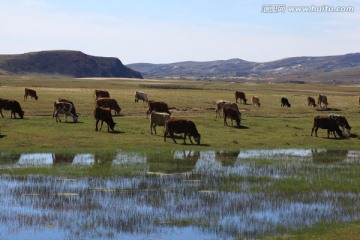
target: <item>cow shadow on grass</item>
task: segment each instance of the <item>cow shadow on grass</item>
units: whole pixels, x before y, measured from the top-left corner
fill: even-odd
[[[241,126],[235,126],[237,125],[233,126],[235,125],[229,125],[226,127],[229,127],[237,129],[249,129],[249,127],[240,125]]]
[[[6,137],[6,135],[0,134],[0,138],[2,138]]]
[[[324,109],[320,108],[317,108],[316,111],[325,112],[336,112],[341,111],[341,109],[335,108],[328,108]]]
[[[108,133],[113,134],[122,134],[126,132],[115,130],[111,132]]]
[[[358,138],[359,136],[360,135],[354,134],[350,134],[349,138]]]

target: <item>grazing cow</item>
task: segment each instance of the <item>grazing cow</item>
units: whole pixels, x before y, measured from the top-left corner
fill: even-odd
[[[32,100],[33,97],[35,100],[38,100],[38,97],[36,91],[28,88],[25,88],[24,100],[26,99],[27,101],[27,97],[30,96]]]
[[[283,97],[281,99],[281,107],[288,106],[286,107],[291,107],[291,105],[288,100],[287,98]]]
[[[140,91],[136,91],[134,96],[135,98],[135,102],[139,102],[137,101],[142,100],[144,102],[148,102],[148,97],[146,93]]]
[[[327,101],[327,96],[319,94],[318,97],[318,105],[320,108],[327,109],[328,102]],[[323,106],[320,105],[323,104]]]
[[[240,104],[241,102],[242,100],[245,105],[247,102],[247,100],[245,96],[245,93],[243,92],[236,91],[235,94],[236,104],[237,102],[237,100],[240,99]]]
[[[110,98],[110,95],[108,91],[102,90],[94,90],[94,94],[96,98],[96,99],[101,98]]]
[[[116,124],[113,120],[111,113],[111,110],[108,108],[96,107],[94,111],[94,116],[96,120],[96,126],[95,131],[98,131],[98,124],[101,119],[101,124],[100,129],[101,131],[103,124],[103,122],[106,122],[108,127],[108,132],[113,131]]]
[[[221,119],[221,110],[222,110],[226,107],[231,108],[239,112],[239,109],[237,104],[236,103],[232,103],[224,100],[220,100],[216,101],[216,110],[215,108],[216,118],[217,118],[218,114]]]
[[[114,110],[115,111],[115,115],[120,115],[121,108],[120,107],[115,99],[109,98],[100,98],[96,100],[96,107],[110,108],[110,110]]]
[[[337,123],[342,129],[342,130],[345,135],[345,130],[350,137],[351,127],[348,122],[346,118],[343,116],[332,113],[328,115],[328,117],[334,119]]]
[[[226,107],[223,109],[224,121],[224,125],[228,125],[226,120],[228,117],[231,119],[231,123],[233,126],[233,120],[235,120],[237,124],[237,126],[240,126],[241,118],[241,113],[238,111],[231,108]]]
[[[252,105],[254,106],[258,106],[259,108],[261,104],[260,101],[259,97],[255,96],[253,96],[252,99]]]
[[[56,101],[55,103],[54,101],[53,118],[55,117],[56,121],[57,122],[61,122],[61,120],[59,116],[59,114],[65,114],[66,121],[67,123],[67,116],[71,116],[73,118],[73,122],[76,123],[78,122],[78,114],[76,114],[75,108],[73,104],[68,102],[64,102]]]
[[[317,106],[315,102],[315,99],[309,96],[308,96],[307,100],[308,104],[308,106],[316,107]]]
[[[2,112],[3,108],[5,110],[10,110],[11,112],[11,118],[13,115],[15,119],[16,117],[16,113],[18,114],[21,119],[23,119],[24,114],[24,110],[23,112],[22,109],[18,101],[5,99],[0,98],[0,113],[3,118],[4,118],[4,116]]]
[[[148,118],[148,116],[150,113],[154,111],[159,112],[164,112],[169,114],[170,116],[171,114],[169,110],[168,106],[165,102],[151,101],[152,100],[148,101],[148,110],[146,114],[146,118]]]
[[[194,123],[194,122],[185,119],[177,118],[171,118],[165,122],[164,142],[165,140],[166,142],[166,136],[169,134],[172,139],[173,139],[174,143],[177,143],[174,138],[174,134],[184,133],[184,144],[186,144],[186,136],[188,136],[191,143],[192,144],[191,136],[193,137],[197,144],[200,144],[201,135],[199,133]]]
[[[157,134],[156,131],[156,126],[165,126],[165,121],[169,119],[170,118],[170,114],[161,112],[157,112],[153,111],[150,115],[150,126],[151,134],[153,134],[152,130],[154,129],[155,133],[155,135]]]
[[[327,135],[328,139],[329,137],[330,132],[333,132],[335,139],[336,137],[335,131],[340,137],[343,137],[343,134],[338,125],[336,121],[336,120],[333,119],[329,117],[320,116],[316,116],[314,119],[311,135],[312,136],[315,129],[315,134],[317,138],[317,132],[319,128],[323,129],[327,129]]]

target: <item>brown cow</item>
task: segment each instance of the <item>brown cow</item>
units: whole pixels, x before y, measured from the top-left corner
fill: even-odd
[[[169,110],[168,106],[165,102],[161,102],[149,100],[148,103],[148,111],[146,113],[146,118],[148,118],[148,115],[152,112],[154,111],[159,112],[164,112],[169,114],[170,116],[171,114]]]
[[[217,100],[216,103],[216,110],[215,108],[216,118],[217,118],[218,114],[221,119],[221,114],[220,114],[222,109],[224,109],[226,107],[231,108],[237,111],[239,111],[239,109],[237,103],[235,103],[229,102],[225,100]]]
[[[327,101],[327,96],[319,94],[318,97],[318,105],[320,108],[327,109],[328,104],[329,105]],[[320,105],[323,104],[323,106]]]
[[[245,105],[247,102],[247,100],[245,96],[245,93],[243,92],[236,91],[235,94],[236,104],[237,102],[237,101],[240,97],[240,104],[241,102],[242,100]]]
[[[115,111],[115,115],[120,115],[121,108],[120,107],[115,99],[109,98],[100,98],[96,100],[96,107],[110,108],[110,110],[114,110]]]
[[[308,106],[316,107],[317,106],[315,102],[315,99],[309,96],[308,96],[307,100],[308,104]]]
[[[61,122],[61,120],[59,116],[59,114],[64,114],[67,122],[67,116],[71,116],[73,118],[73,122],[76,123],[78,122],[78,113],[77,115],[73,104],[68,102],[61,102],[57,101],[55,102],[54,103],[53,115],[52,117],[56,119],[56,122]]]
[[[177,143],[174,138],[174,134],[184,133],[184,144],[186,144],[186,136],[188,136],[191,143],[192,144],[191,136],[193,137],[197,144],[200,144],[201,135],[199,133],[194,123],[194,122],[185,119],[177,118],[171,118],[165,122],[164,142],[165,140],[166,142],[166,136],[169,134],[172,139],[173,139],[174,143]]]
[[[231,123],[233,126],[233,120],[235,120],[237,124],[237,126],[240,126],[241,118],[241,114],[240,112],[235,110],[231,108],[226,107],[223,109],[224,121],[224,125],[228,126],[226,119],[229,117],[231,119]]]
[[[327,129],[327,136],[329,139],[330,132],[333,132],[335,139],[336,137],[335,131],[340,137],[343,137],[343,134],[339,127],[337,123],[334,119],[324,116],[316,116],[314,119],[311,135],[312,136],[315,129],[315,134],[317,138],[317,132],[319,128],[323,129]]]
[[[13,115],[15,119],[16,118],[16,114],[15,116],[16,112],[22,120],[24,115],[24,111],[22,111],[22,109],[20,105],[17,101],[13,100],[4,99],[0,98],[0,113],[3,118],[4,118],[4,116],[2,112],[3,108],[5,110],[10,110],[11,112],[11,118]]]
[[[94,116],[96,120],[96,126],[95,131],[98,131],[98,124],[101,119],[101,124],[100,129],[100,131],[103,125],[103,122],[106,122],[108,127],[108,132],[112,131],[114,131],[114,128],[116,124],[113,120],[111,113],[111,110],[108,108],[96,107],[94,111]]]
[[[32,100],[33,97],[35,100],[38,100],[38,97],[36,91],[32,89],[26,88],[25,89],[24,100],[27,100],[27,97],[30,96]]]
[[[260,101],[259,97],[255,96],[253,96],[252,99],[252,105],[254,106],[258,106],[259,108],[261,104]]]
[[[96,98],[96,99],[101,98],[110,98],[110,95],[108,91],[102,90],[94,90],[94,94]]]

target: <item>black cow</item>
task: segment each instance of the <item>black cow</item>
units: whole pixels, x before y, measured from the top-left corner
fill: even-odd
[[[192,145],[193,143],[190,137],[193,137],[197,144],[200,144],[201,135],[199,133],[194,123],[194,122],[185,119],[177,118],[171,118],[165,122],[164,142],[165,140],[166,142],[166,136],[169,134],[172,139],[173,139],[174,143],[177,143],[175,139],[174,138],[174,134],[184,133],[184,144],[186,144],[186,136],[188,136],[191,143]]]
[[[22,120],[23,119],[24,113],[18,101],[5,99],[0,98],[0,113],[3,118],[4,118],[4,116],[2,112],[3,108],[5,110],[10,110],[11,112],[11,118],[13,115],[15,119],[16,118],[16,114],[15,116],[16,112]]]
[[[288,106],[286,107],[291,107],[291,105],[288,100],[287,98],[283,97],[281,99],[281,107]]]
[[[336,139],[336,135],[335,132],[341,137],[343,137],[343,134],[339,127],[337,121],[329,117],[323,116],[316,116],[314,119],[311,135],[312,136],[315,129],[315,134],[317,138],[317,132],[319,128],[323,129],[327,129],[327,137],[329,138],[330,133],[331,131]]]

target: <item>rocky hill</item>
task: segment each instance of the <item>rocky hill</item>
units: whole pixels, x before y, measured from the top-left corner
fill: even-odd
[[[336,56],[314,57],[301,57],[287,58],[275,61],[265,62],[259,63],[246,61],[239,59],[234,59],[217,61],[199,62],[182,62],[166,64],[155,64],[143,63],[129,64],[128,66],[142,73],[145,78],[184,78],[207,79],[214,78],[220,80],[227,80],[242,79],[282,81],[307,82],[336,82],[360,83],[360,53],[349,54]]]
[[[110,77],[133,78],[142,78],[141,74],[122,64],[120,60],[116,58],[91,56],[78,51],[42,51],[38,52],[12,55],[0,55],[0,74],[32,74],[55,75],[63,75],[81,78],[86,77]]]

